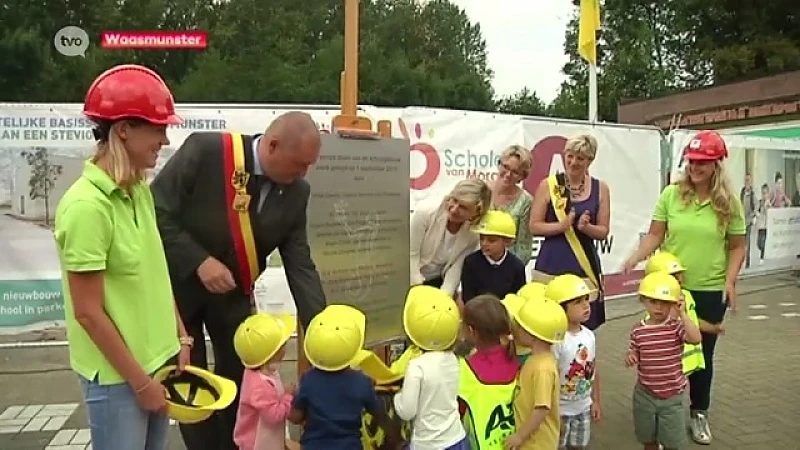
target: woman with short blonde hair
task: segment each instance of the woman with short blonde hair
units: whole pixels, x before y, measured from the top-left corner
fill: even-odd
[[[502,152],[498,161],[498,168],[497,177],[491,186],[492,190],[492,208],[507,212],[514,218],[517,228],[517,236],[509,250],[521,260],[526,266],[532,255],[532,237],[529,226],[532,196],[524,189],[519,184],[528,177],[532,168],[532,160],[530,151],[519,145],[511,145]]]
[[[727,147],[722,137],[714,131],[702,131],[697,134],[684,149],[684,158],[689,163],[681,179],[663,189],[656,205],[648,233],[641,241],[638,248],[626,261],[623,268],[627,273],[660,247],[678,257],[685,269],[683,286],[693,297],[698,318],[713,325],[722,324],[727,306],[736,311],[736,281],[745,257],[745,241],[746,227],[741,200],[734,193],[722,162],[728,155]],[[712,438],[708,417],[713,370],[713,361],[717,334],[701,331],[705,368],[689,374],[690,406],[691,415],[690,426],[693,439],[699,444],[710,445]]]
[[[85,165],[82,174],[65,193],[57,207],[54,233],[62,271],[66,326],[71,368],[77,373],[87,408],[93,447],[99,450],[167,450],[169,422],[165,413],[166,403],[164,386],[152,376],[176,356],[179,370],[187,364],[192,343],[176,310],[162,243],[156,222],[153,198],[144,176],[146,170],[155,167],[159,150],[170,143],[166,136],[167,125],[182,122],[175,113],[172,95],[159,75],[143,66],[125,65],[112,68],[99,76],[88,90],[83,112],[95,125],[96,153]]]
[[[599,289],[598,295],[592,299],[590,317],[584,324],[593,331],[605,322],[605,312],[603,296],[602,266],[595,241],[607,239],[610,231],[610,191],[607,183],[589,175],[589,169],[596,157],[598,146],[597,139],[587,133],[570,138],[565,144],[564,151],[565,172],[553,175],[542,180],[534,195],[530,220],[530,231],[536,236],[544,236],[537,258],[533,274],[534,280],[546,282],[556,276],[569,273],[585,278]]]
[[[473,178],[461,181],[445,196],[443,200],[432,205],[424,205],[417,208],[411,217],[410,232],[410,253],[411,285],[425,284],[441,288],[454,296],[460,283],[462,266],[465,257],[478,248],[479,236],[471,231],[472,226],[478,223],[491,205],[491,191],[484,181]]]

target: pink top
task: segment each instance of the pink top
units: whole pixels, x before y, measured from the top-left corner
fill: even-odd
[[[467,358],[467,363],[472,369],[479,381],[484,384],[507,384],[515,380],[520,368],[517,358],[510,358],[504,346],[500,345],[496,345],[485,349],[478,350],[472,355]],[[463,417],[467,410],[467,404],[459,398],[459,413]]]
[[[234,432],[234,441],[240,450],[284,450],[285,444],[286,420],[290,412],[293,396],[284,392],[284,388],[278,371],[271,369],[267,374],[258,370],[245,369],[240,392],[240,400]]]
[[[468,363],[475,373],[478,379],[485,384],[506,384],[512,382],[516,377],[520,368],[519,361],[515,358],[510,358],[504,346],[500,345],[495,346],[479,350],[474,354],[466,359]]]

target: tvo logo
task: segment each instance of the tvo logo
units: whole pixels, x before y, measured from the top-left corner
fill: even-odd
[[[78,56],[85,57],[85,53],[89,46],[89,37],[85,30],[79,27],[73,26],[67,26],[62,28],[55,34],[53,43],[55,48],[60,54],[71,57]]]

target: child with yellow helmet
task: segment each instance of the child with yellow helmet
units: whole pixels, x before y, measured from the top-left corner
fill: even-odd
[[[515,295],[511,294],[504,298],[503,302],[510,314],[512,309],[518,309],[517,305],[521,305],[524,299],[537,298],[544,296],[544,292],[546,288],[546,284],[535,281],[526,283]],[[518,341],[519,328],[512,315],[511,317],[512,331],[512,336],[516,341],[514,345],[519,363],[523,366],[532,350]]]
[[[515,220],[509,213],[498,210],[486,211],[480,222],[472,230],[480,236],[480,248],[467,256],[464,260],[461,275],[461,285],[462,289],[461,298],[464,303],[479,295],[490,294],[502,299],[507,294],[517,292],[526,282],[525,265],[518,257],[508,250],[516,237],[517,228]]]
[[[511,305],[514,318],[520,329],[518,341],[531,349],[531,354],[521,369],[518,381],[518,389],[513,406],[516,431],[506,439],[506,448],[521,450],[552,450],[557,448],[559,440],[560,421],[559,412],[559,379],[557,363],[551,349],[552,345],[563,341],[568,325],[566,314],[559,304],[541,295],[523,301],[521,305]]]
[[[630,334],[629,350],[625,362],[626,367],[638,366],[637,379],[633,395],[633,413],[635,434],[646,450],[657,450],[660,444],[667,449],[683,448],[687,440],[683,401],[687,382],[681,363],[684,343],[697,344],[702,338],[699,329],[689,317],[683,304],[680,285],[675,277],[664,271],[650,273],[643,278],[638,289],[639,297],[648,314],[648,318],[635,324]]]
[[[408,363],[401,390],[393,398],[396,413],[403,420],[412,421],[412,434],[409,448],[424,448],[448,450],[467,450],[469,445],[460,419],[457,399],[460,373],[459,360],[452,350],[458,337],[461,325],[458,306],[451,296],[444,291],[430,286],[418,285],[409,290],[403,310],[403,327],[410,341],[424,352]]]
[[[300,441],[303,450],[320,450],[362,448],[361,427],[361,416],[365,410],[378,420],[385,421],[385,416],[370,378],[360,371],[351,369],[351,364],[364,345],[366,318],[361,311],[346,305],[329,305],[314,317],[305,333],[304,350],[307,358],[312,367],[301,376],[298,389],[292,405],[291,421],[298,424],[304,422],[303,432]]]
[[[240,450],[260,450],[283,449],[286,444],[285,439],[286,421],[290,413],[295,390],[294,384],[284,387],[279,370],[279,366],[285,355],[285,345],[296,329],[296,320],[290,315],[273,316],[269,314],[261,313],[250,316],[242,322],[235,332],[233,340],[234,348],[245,368],[240,393],[240,399],[234,431],[234,441]]]
[[[545,291],[545,297],[560,304],[564,310],[568,321],[568,329],[563,342],[553,345],[552,349],[559,366],[560,384],[560,397],[559,408],[561,425],[559,449],[582,450],[588,448],[591,431],[591,421],[599,421],[601,413],[599,397],[600,392],[596,364],[596,341],[594,332],[582,324],[588,320],[591,312],[590,297],[596,292],[581,278],[573,274],[564,274],[555,277],[548,284]]]
[[[506,438],[514,432],[513,413],[511,408],[520,366],[514,348],[514,341],[508,339],[511,329],[509,314],[503,304],[494,295],[479,295],[464,305],[463,312],[463,323],[468,340],[475,349],[475,353],[465,359],[460,360],[461,374],[458,387],[459,405],[470,444],[471,450],[503,450]],[[498,416],[497,411],[503,411]]]
[[[674,276],[681,286],[681,291],[687,313],[690,318],[699,328],[701,332],[712,334],[724,334],[724,326],[721,324],[712,324],[698,317],[696,311],[696,304],[691,292],[683,288],[684,282],[684,275],[685,269],[675,255],[669,252],[664,251],[660,251],[649,258],[645,266],[645,275],[660,271],[664,271]],[[702,344],[693,345],[685,343],[683,355],[683,369],[685,374],[688,375],[698,370],[705,368],[705,361],[702,349]]]

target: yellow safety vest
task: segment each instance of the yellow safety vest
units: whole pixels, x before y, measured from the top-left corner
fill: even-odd
[[[705,369],[705,361],[701,344],[691,344],[685,343],[683,348],[682,365],[684,374],[688,375],[699,370]],[[696,303],[690,292],[686,290],[682,290],[686,307],[687,313],[690,319],[695,325],[699,327],[699,320],[696,311]],[[645,320],[649,319],[649,315],[645,313]]]
[[[684,373],[688,375],[699,370],[705,369],[705,362],[701,343],[697,344],[684,344],[683,356],[682,360]],[[689,318],[695,325],[699,327],[699,319],[696,312],[696,303],[690,292],[686,290],[682,290],[687,311]]]
[[[471,446],[471,450],[503,450],[506,438],[516,431],[512,404],[517,384],[516,380],[508,384],[485,384],[480,381],[465,359],[460,359],[459,398],[467,404],[467,411],[464,417],[464,424]]]

